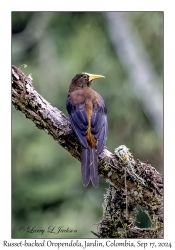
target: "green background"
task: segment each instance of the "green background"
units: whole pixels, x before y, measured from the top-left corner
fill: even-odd
[[[67,91],[72,78],[78,73],[85,72],[104,75],[105,79],[95,80],[92,85],[93,89],[100,93],[104,99],[108,110],[108,120],[109,128],[106,148],[112,152],[120,145],[126,145],[131,151],[135,158],[149,163],[156,168],[159,172],[163,173],[163,134],[158,133],[144,110],[142,99],[144,93],[140,93],[140,98],[135,93],[127,72],[113,46],[104,14],[100,12],[12,12],[12,64],[18,67],[23,64],[27,64],[27,68],[21,68],[26,75],[32,73],[34,88],[47,100],[54,106],[61,110],[67,115],[66,106]],[[86,188],[82,187],[81,180],[80,162],[75,159],[55,141],[43,131],[37,129],[35,125],[20,112],[12,108],[12,238],[96,238],[90,231],[97,231],[98,224],[102,218],[102,209],[103,195],[109,185],[101,178],[99,188],[94,188],[90,185]],[[138,34],[154,69],[154,73],[162,80],[154,83],[163,96],[163,12],[126,12],[125,15]],[[77,230],[78,232],[53,234],[47,232],[49,226],[65,229]],[[28,226],[34,230],[46,230],[43,234],[39,232],[32,233],[27,231]],[[19,229],[24,226],[24,230]]]

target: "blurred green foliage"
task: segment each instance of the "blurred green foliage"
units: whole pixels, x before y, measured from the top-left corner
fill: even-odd
[[[116,147],[124,144],[130,148],[135,158],[148,162],[162,172],[163,168],[163,145],[162,138],[158,136],[144,112],[141,101],[134,95],[126,70],[115,53],[108,34],[104,17],[100,12],[12,12],[12,63],[16,66],[27,64],[27,68],[21,70],[27,75],[32,72],[34,88],[53,105],[67,114],[65,104],[69,85],[73,76],[81,71],[105,75],[105,79],[98,80],[93,83],[93,88],[102,95],[107,106],[109,128],[107,144],[107,149],[113,152]],[[80,163],[43,131],[37,129],[34,124],[12,106],[12,238],[91,238],[95,237],[90,231],[96,231],[98,222],[102,219],[102,209],[103,195],[108,184],[102,179],[98,189],[94,189],[91,185],[84,189],[81,183]],[[156,72],[161,78],[163,83],[163,12],[127,12],[127,17],[137,29],[146,50],[153,63]],[[66,229],[77,230],[77,233],[63,233],[55,234],[46,232],[49,226],[62,227]],[[35,230],[44,229],[45,231],[42,235],[38,232],[32,233],[26,231],[29,226]],[[20,231],[20,226],[24,226],[26,230]]]

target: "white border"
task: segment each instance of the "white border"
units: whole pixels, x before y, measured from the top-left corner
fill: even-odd
[[[163,243],[171,241],[175,248],[174,225],[175,221],[174,204],[174,185],[175,167],[174,160],[175,138],[174,134],[175,124],[175,75],[175,15],[174,13],[175,1],[162,1],[158,0],[136,1],[98,1],[50,1],[36,1],[31,0],[30,2],[22,1],[10,1],[6,0],[1,2],[0,29],[1,33],[0,40],[0,70],[1,82],[0,101],[1,99],[0,112],[1,116],[0,129],[1,134],[0,139],[0,166],[1,170],[0,179],[1,203],[0,208],[1,224],[0,229],[1,245],[2,247],[2,240],[7,240],[10,242],[16,242],[20,240],[11,240],[11,157],[11,85],[10,87],[11,79],[11,11],[50,11],[54,10],[75,11],[82,11],[80,10],[92,11],[164,11],[164,39],[165,43],[164,60],[165,65],[164,94],[164,123],[165,129],[164,133],[165,173],[165,197],[164,201],[165,207],[165,226]],[[144,242],[149,242],[150,240],[144,240]],[[58,240],[51,240],[56,243]],[[32,249],[37,249],[36,247],[32,247]],[[157,240],[151,240],[153,241],[157,242]]]

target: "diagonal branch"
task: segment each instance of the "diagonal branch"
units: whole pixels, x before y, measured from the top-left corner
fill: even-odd
[[[69,120],[61,111],[56,108],[51,106],[51,104],[42,97],[34,88],[32,84],[32,79],[30,74],[27,78],[25,75],[18,67],[12,66],[12,102],[16,109],[20,111],[25,114],[26,118],[28,118],[33,121],[38,128],[43,130],[53,137],[53,139],[57,141],[60,145],[72,154],[76,158],[80,161],[80,154],[81,148],[76,136],[72,130]],[[112,159],[112,153],[105,149],[100,157],[101,164],[104,165],[104,162],[110,162]]]
[[[111,237],[122,238],[126,237],[135,238],[145,237],[152,238],[162,237],[163,207],[163,179],[161,174],[159,173],[149,164],[144,163],[139,160],[135,161],[132,156],[132,155],[125,146],[121,146],[115,150],[115,155],[106,149],[105,148],[99,157],[99,173],[101,177],[105,178],[110,185],[109,189],[107,191],[103,205],[103,219],[99,225],[99,232],[96,234],[101,238]],[[69,120],[61,111],[54,107],[39,94],[34,88],[32,84],[32,78],[29,74],[28,78],[19,68],[12,66],[12,102],[16,109],[24,113],[26,117],[33,121],[38,128],[45,131],[74,157],[80,160],[81,147],[74,133],[71,128]],[[135,227],[134,213],[138,205],[145,209],[149,215],[153,228],[141,230],[141,229]],[[122,234],[119,228],[122,228]]]

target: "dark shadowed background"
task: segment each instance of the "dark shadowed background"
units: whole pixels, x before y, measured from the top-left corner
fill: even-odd
[[[126,145],[131,151],[136,159],[149,163],[156,168],[159,172],[163,173],[163,12],[12,12],[12,64],[18,67],[23,64],[27,64],[27,68],[20,67],[26,75],[32,74],[34,88],[47,100],[54,106],[61,110],[67,115],[66,106],[67,91],[72,78],[78,73],[85,72],[104,75],[105,79],[96,80],[91,85],[104,98],[108,111],[108,121],[109,127],[107,145],[108,150],[112,151],[120,145]],[[91,231],[96,231],[99,222],[102,218],[102,208],[103,196],[108,185],[102,178],[99,186],[96,190],[91,185],[84,189],[81,183],[81,177],[80,162],[73,158],[68,152],[63,149],[49,136],[45,132],[40,130],[28,119],[12,106],[12,238],[95,238]],[[49,226],[62,229],[77,230],[76,232],[55,234],[47,232]],[[29,232],[28,231],[35,230],[45,230],[45,232]]]

